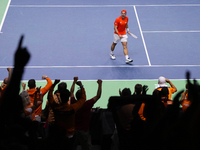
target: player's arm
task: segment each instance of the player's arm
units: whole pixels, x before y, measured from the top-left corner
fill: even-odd
[[[119,26],[115,25],[114,24],[114,29],[117,34],[119,35],[119,34],[117,27]]]
[[[128,25],[128,22],[126,25],[126,30],[129,35],[130,33]]]
[[[122,38],[122,35],[120,35],[118,30],[117,27],[119,26],[115,25],[114,24],[114,29],[116,33],[117,33],[120,38]]]

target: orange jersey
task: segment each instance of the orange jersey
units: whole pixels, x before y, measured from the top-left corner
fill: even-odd
[[[191,105],[191,101],[188,100],[188,93],[185,92],[181,95],[185,96],[185,99],[183,100],[181,104],[182,106],[182,110],[184,113],[186,109]]]
[[[114,25],[117,26],[118,33],[121,35],[125,35],[126,33],[126,26],[128,23],[128,17],[125,17],[124,20],[120,17],[122,16],[119,17],[115,20]],[[113,33],[118,34],[116,32]]]
[[[47,83],[45,87],[40,89],[41,95],[43,96],[48,92],[52,85],[52,83],[51,79],[47,77],[47,79],[46,77]],[[28,93],[29,93],[29,97],[31,101],[31,103],[34,103],[35,93],[36,89],[27,89]],[[35,115],[41,115],[42,109],[42,103],[35,111]],[[39,100],[39,94],[38,92],[37,97]]]
[[[191,105],[191,102],[188,100],[183,100],[181,104],[182,106],[182,111],[185,112],[187,108]]]
[[[142,103],[138,112],[139,115],[142,120],[146,121],[146,117],[145,119],[143,112],[144,114],[144,111],[145,103]]]
[[[171,100],[172,94],[175,93],[175,89],[171,87],[167,87],[169,92],[168,99]],[[159,87],[155,90],[161,91],[162,89],[162,87]]]

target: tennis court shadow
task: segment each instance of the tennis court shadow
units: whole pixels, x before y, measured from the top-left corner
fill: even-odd
[[[131,65],[127,65],[127,68],[126,65],[123,65],[123,67],[114,67],[111,69],[111,73],[114,79],[126,79],[124,80],[129,79],[127,80],[132,79],[138,78],[140,77],[142,72],[141,68],[135,67],[128,67]]]

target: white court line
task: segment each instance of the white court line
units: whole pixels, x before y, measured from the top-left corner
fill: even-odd
[[[164,4],[166,5],[136,5],[134,6],[141,7],[180,7],[184,6],[182,7],[189,6],[187,7],[194,6],[200,6],[200,4],[170,4],[172,5],[168,4]]]
[[[2,32],[1,32],[3,25],[3,24],[5,20],[6,15],[8,11],[9,5],[10,7],[11,0],[9,0],[7,5],[6,10],[2,19],[2,21],[0,25],[0,33],[4,33]]]
[[[144,47],[146,54],[149,65],[150,67],[151,65],[151,64],[148,53],[145,41],[143,35],[140,23],[137,12],[136,8],[134,5],[134,9],[136,17],[138,24],[141,35]]]
[[[158,81],[158,79],[119,79],[121,80],[117,79],[111,79],[113,80],[107,79],[103,79],[103,81],[107,81],[116,82],[117,80],[117,82],[132,81]],[[170,78],[171,81],[175,80],[178,81],[185,81],[188,79],[180,79]],[[84,79],[86,80],[82,79],[80,80],[83,81],[88,81],[86,82],[91,81],[98,81],[94,79],[95,80],[88,79],[90,80]],[[34,80],[37,82],[46,82],[46,80]],[[63,82],[66,81],[67,82],[68,81],[72,82],[70,81],[73,81],[73,79],[69,80],[62,80]],[[27,82],[30,80],[21,80],[21,82]],[[200,79],[197,79],[195,78],[196,81],[200,80]],[[3,80],[0,80],[0,82],[3,82]],[[193,81],[193,79],[189,79],[192,81]],[[52,81],[56,81],[54,80],[52,79]]]
[[[100,66],[25,66],[25,68],[29,69],[44,68],[42,69],[47,68],[47,69],[50,68],[139,68],[137,67],[142,68],[155,68],[170,67],[200,67],[200,65],[150,65],[152,66],[146,65],[124,65],[108,66],[102,66],[98,65]],[[0,69],[4,69],[10,67],[14,67],[12,66],[0,66]]]
[[[200,32],[200,30],[193,30],[189,31],[143,31],[143,33],[196,33]]]
[[[140,7],[169,7],[173,6],[171,7],[178,6],[200,6],[200,4],[170,4],[172,5],[167,4],[165,5],[10,5],[10,7],[131,7],[135,6]]]
[[[62,8],[69,7],[131,7],[134,5],[10,5],[10,7],[40,7],[38,8],[43,7],[53,7],[57,8],[62,7],[60,8],[64,7]]]

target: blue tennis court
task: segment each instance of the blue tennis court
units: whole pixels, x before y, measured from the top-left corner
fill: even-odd
[[[185,72],[189,69],[192,78],[200,79],[200,63],[199,59],[200,53],[199,49],[200,45],[200,2],[196,0],[190,2],[185,0],[181,1],[176,0],[174,1],[161,2],[156,0],[149,2],[148,0],[142,1],[130,1],[126,0],[122,1],[94,1],[90,0],[85,2],[79,1],[55,1],[51,0],[44,2],[37,0],[30,2],[23,0],[19,1],[11,1],[2,27],[0,32],[0,45],[1,49],[0,62],[0,71],[1,69],[0,79],[3,80],[7,74],[6,68],[13,65],[13,56],[19,39],[21,34],[25,34],[25,39],[23,45],[27,46],[31,55],[31,59],[26,68],[24,73],[23,80],[28,80],[32,78],[39,80],[43,74],[49,75],[52,80],[58,78],[62,80],[72,80],[74,76],[79,76],[79,80],[94,81],[98,79],[113,81],[146,80],[156,80],[162,75],[169,79],[178,80],[185,79]],[[129,28],[131,32],[138,36],[138,39],[129,36],[128,41],[128,46],[129,56],[134,60],[132,64],[126,65],[121,43],[118,43],[115,50],[116,60],[111,60],[109,55],[113,37],[115,19],[120,16],[120,11],[126,8],[129,19]],[[119,83],[117,88],[118,90],[120,86]]]

